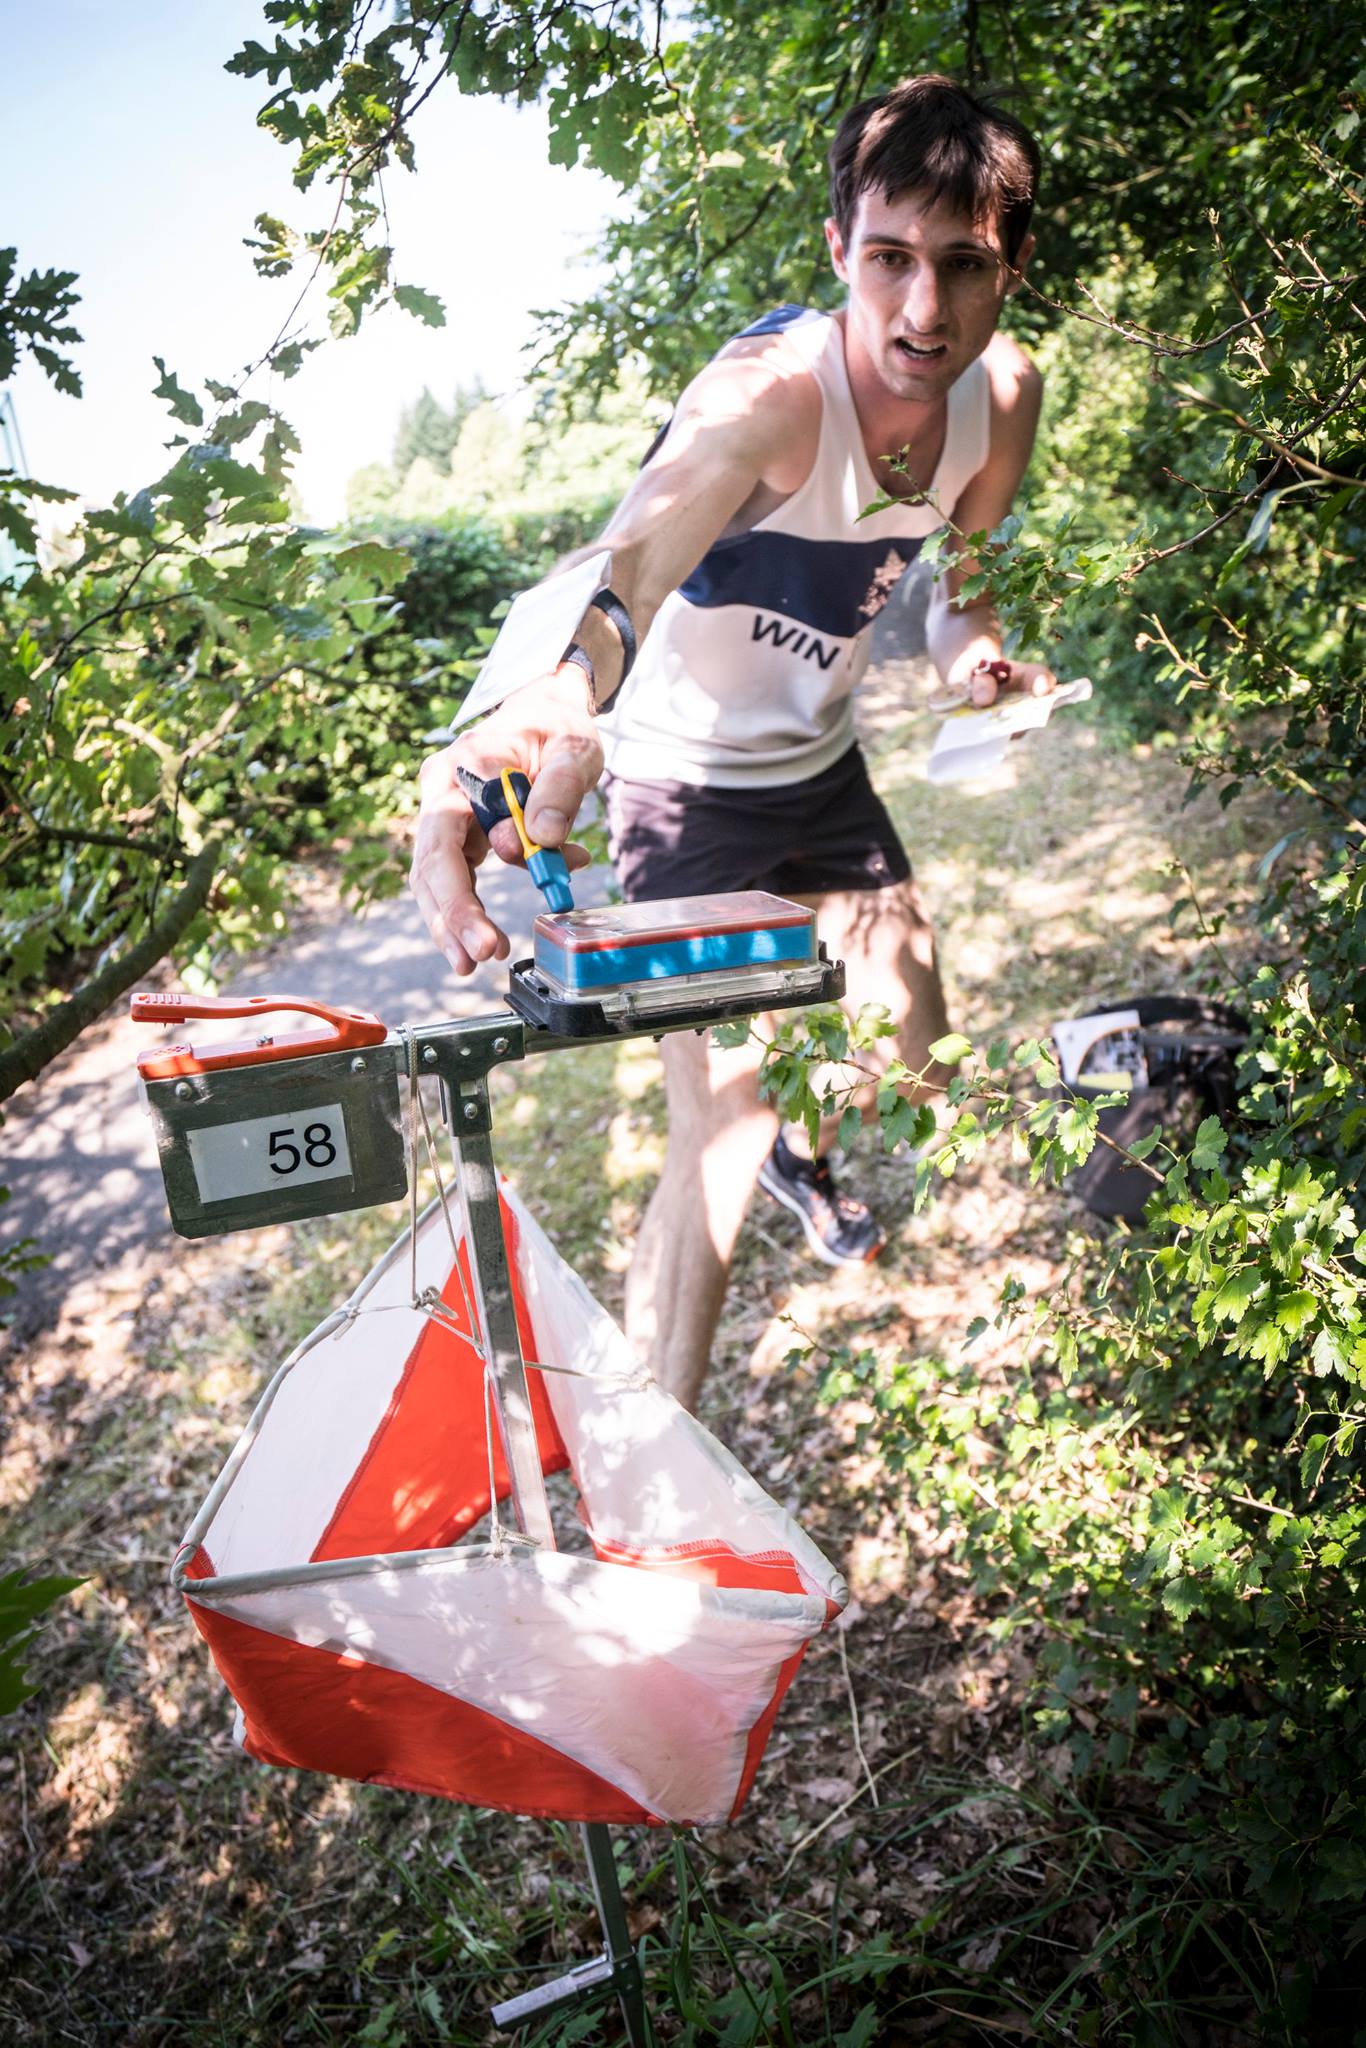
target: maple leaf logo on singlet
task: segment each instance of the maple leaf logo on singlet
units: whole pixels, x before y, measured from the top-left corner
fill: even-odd
[[[865,623],[871,622],[886,604],[909,565],[909,560],[892,547],[874,573],[867,592],[858,609],[858,618]]]

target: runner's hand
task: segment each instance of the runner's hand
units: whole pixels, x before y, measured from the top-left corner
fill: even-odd
[[[1046,695],[1057,689],[1057,680],[1053,671],[1041,664],[1008,660],[1001,657],[991,661],[980,660],[975,663],[965,658],[954,664],[947,678],[933,690],[927,701],[927,707],[932,713],[944,714],[968,707],[983,708],[993,703],[1001,694]]]
[[[1052,693],[1057,687],[1057,676],[1045,665],[1033,662],[1009,661],[1002,658],[996,662],[978,665],[965,679],[969,694],[969,701],[977,708],[989,706],[1002,694],[1018,694],[1028,696],[1042,696]],[[1009,669],[1009,677],[1003,683],[992,670]]]
[[[585,848],[565,843],[579,807],[602,773],[603,756],[590,708],[587,685],[581,669],[571,664],[513,694],[483,721],[423,763],[420,776],[422,794],[409,881],[434,942],[459,975],[469,974],[481,960],[507,957],[511,942],[485,911],[475,887],[474,872],[491,850],[508,864],[523,864],[521,845],[511,820],[502,821],[486,837],[455,774],[460,765],[488,779],[506,768],[522,770],[533,784],[524,814],[528,832],[536,843],[561,849],[571,870],[588,864],[591,857]]]

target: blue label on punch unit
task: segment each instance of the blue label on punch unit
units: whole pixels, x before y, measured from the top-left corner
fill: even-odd
[[[818,957],[814,912],[765,891],[742,891],[606,906],[558,915],[542,913],[534,924],[535,965],[567,996],[601,997],[616,989],[654,986],[686,977],[700,985],[718,973],[812,965]]]
[[[792,926],[698,935],[673,941],[596,949],[567,958],[564,952],[536,936],[535,951],[536,963],[559,978],[567,973],[576,989],[668,978],[686,974],[757,965],[802,964],[813,957],[808,929]]]

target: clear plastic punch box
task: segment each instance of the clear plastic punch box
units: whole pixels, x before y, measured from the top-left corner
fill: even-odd
[[[814,912],[761,890],[722,895],[687,897],[539,915],[534,922],[534,958],[513,970],[512,999],[533,1021],[568,1035],[586,1035],[623,1016],[675,1017],[695,1007],[713,1018],[734,1006],[736,1014],[760,1010],[766,1002],[825,1001],[840,993],[816,935]]]

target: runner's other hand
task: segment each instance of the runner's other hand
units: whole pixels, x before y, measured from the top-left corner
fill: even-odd
[[[1043,664],[1002,659],[977,664],[966,679],[970,702],[977,708],[989,706],[1002,694],[1018,694],[1028,696],[1042,696],[1052,693],[1057,688],[1057,679],[1053,671]]]
[[[490,849],[508,864],[524,864],[520,842],[511,820],[500,822],[487,837],[479,825],[456,772],[461,766],[487,779],[510,767],[526,774],[532,785],[524,816],[528,832],[536,843],[561,849],[571,870],[589,864],[587,849],[566,843],[579,807],[602,773],[603,759],[582,670],[572,663],[517,691],[485,719],[421,765],[421,799],[409,881],[434,943],[459,975],[469,974],[481,960],[507,958],[511,942],[485,911],[475,887],[474,873]]]

